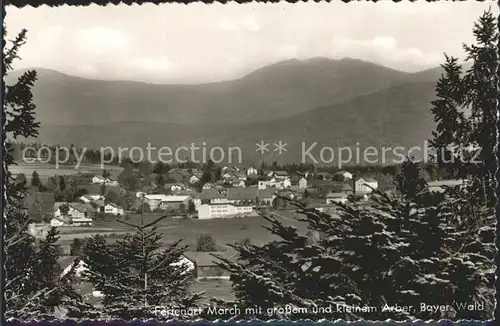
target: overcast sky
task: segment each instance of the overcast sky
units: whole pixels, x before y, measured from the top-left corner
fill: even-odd
[[[348,57],[362,59],[405,71],[417,71],[439,65],[443,60],[443,51],[463,58],[462,43],[472,43],[474,39],[472,33],[473,24],[482,13],[490,7],[497,14],[498,8],[494,1],[481,3],[476,1],[428,3],[424,1],[395,3],[391,1],[350,3],[346,4],[339,1],[334,3],[225,4],[180,4],[117,6],[61,7],[17,8],[8,6],[6,20],[9,38],[24,28],[28,29],[28,41],[20,53],[22,60],[15,68],[43,67],[53,69],[73,75],[93,78],[138,80],[157,83],[195,83],[237,78],[258,67],[289,58],[301,59],[320,56],[333,58]]]

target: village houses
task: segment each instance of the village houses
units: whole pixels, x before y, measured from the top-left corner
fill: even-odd
[[[123,216],[124,214],[124,209],[121,207],[117,205],[112,203],[108,203],[108,204],[104,206],[104,213],[113,215],[118,216]]]
[[[107,186],[112,186],[114,187],[119,185],[118,181],[113,180],[109,178],[105,178],[101,176],[97,175],[92,178],[92,183],[95,184],[103,184]]]
[[[332,179],[336,180],[337,181],[347,181],[352,180],[353,176],[353,174],[347,171],[339,171],[335,173],[334,173],[332,177]]]
[[[101,201],[105,199],[104,196],[97,194],[87,194],[80,197],[79,198],[79,199],[81,202],[89,204],[93,202]]]
[[[344,204],[347,203],[348,199],[348,194],[345,192],[331,192],[326,195],[326,204],[340,203]]]
[[[252,167],[250,167],[246,170],[246,174],[248,177],[257,176],[258,172],[258,170],[254,167],[250,166]]]
[[[92,225],[92,216],[95,212],[95,209],[91,205],[79,202],[56,202],[54,206],[55,210],[53,215],[54,217],[50,223],[53,226],[71,225],[75,226],[88,225]],[[65,210],[62,210],[64,206]]]
[[[363,194],[370,193],[374,190],[371,189],[378,189],[378,183],[375,179],[371,178],[360,178],[355,181],[355,187],[354,191],[355,191],[357,195],[359,193]]]
[[[164,210],[171,209],[175,209],[175,210],[188,207],[190,197],[188,196],[169,195],[161,194],[144,194],[144,200],[149,206],[150,210],[162,209]]]

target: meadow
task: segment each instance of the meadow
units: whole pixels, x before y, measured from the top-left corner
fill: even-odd
[[[74,175],[80,173],[91,173],[99,176],[102,172],[102,168],[99,164],[87,165],[82,165],[77,168],[73,165],[63,165],[57,166],[53,164],[35,163],[25,163],[21,162],[16,165],[8,166],[13,176],[23,173],[29,180],[33,172],[36,171],[38,174],[41,180],[46,181],[50,177],[57,175]],[[121,170],[121,167],[111,166],[104,167],[108,170]]]
[[[158,232],[162,233],[164,243],[169,243],[182,239],[184,244],[189,246],[189,250],[195,251],[197,237],[204,234],[210,234],[216,242],[218,248],[227,249],[227,245],[249,238],[253,244],[262,245],[277,238],[262,226],[269,225],[267,220],[260,216],[240,218],[227,218],[203,220],[183,218],[185,219],[166,218],[158,223]],[[82,238],[98,234],[106,235],[109,242],[121,237],[117,233],[133,231],[133,227],[122,224],[113,218],[105,220],[95,220],[93,227],[66,227],[60,228],[65,244],[71,243],[71,237]],[[201,304],[208,303],[212,297],[227,300],[234,300],[230,280],[193,280],[192,291],[204,293]],[[295,226],[301,233],[307,232],[305,223],[298,221],[294,213],[290,211],[280,211],[280,219],[287,225]],[[143,215],[143,223],[150,223],[163,215],[159,213],[149,213]],[[135,224],[140,222],[140,214],[131,214],[126,222]],[[86,288],[81,291],[91,291]]]
[[[205,234],[210,234],[216,242],[218,246],[224,246],[229,243],[230,244],[249,238],[253,244],[262,245],[277,238],[269,231],[263,228],[270,223],[261,216],[251,216],[243,218],[226,218],[202,220],[185,218],[179,219],[169,217],[160,221],[157,225],[158,231],[163,234],[163,242],[168,243],[182,239],[185,244],[193,248],[198,237]],[[126,231],[132,231],[134,228],[121,223],[113,219],[95,221],[93,227],[99,229],[111,229],[117,232]],[[293,213],[289,211],[279,212],[280,218],[285,224],[293,226],[303,233],[307,232],[305,224],[297,220]],[[150,223],[163,215],[159,213],[143,214],[143,220],[145,224]],[[140,222],[140,214],[131,214],[126,222],[136,224]]]

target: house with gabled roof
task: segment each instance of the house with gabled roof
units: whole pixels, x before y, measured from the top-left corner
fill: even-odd
[[[255,167],[251,166],[250,167],[246,169],[246,175],[249,177],[253,176],[257,176],[258,172],[258,171]]]
[[[355,181],[355,187],[354,191],[356,195],[360,193],[364,194],[371,193],[373,190],[378,188],[378,183],[375,179],[371,178],[360,178]]]
[[[353,176],[353,174],[347,171],[338,171],[333,174],[332,179],[336,181],[347,181],[352,180]]]
[[[193,268],[194,276],[198,279],[230,279],[230,274],[227,270],[223,269],[217,265],[217,262],[221,260],[214,256],[218,256],[224,259],[231,261],[236,261],[238,258],[238,253],[232,249],[227,249],[229,250],[218,252],[185,252],[182,256],[193,264],[187,264],[195,267]]]
[[[117,216],[123,216],[124,214],[124,209],[118,205],[117,205],[113,203],[108,203],[108,204],[104,206],[104,212],[107,214],[111,214]]]
[[[57,218],[65,224],[70,224],[75,226],[84,225],[92,225],[92,216],[95,212],[95,209],[89,204],[78,202],[56,202],[54,205],[55,210],[54,213],[54,217]],[[67,211],[62,209],[63,205],[67,207]],[[59,224],[55,220],[53,224]]]

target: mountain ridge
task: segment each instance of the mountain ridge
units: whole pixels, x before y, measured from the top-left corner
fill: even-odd
[[[270,121],[305,112],[316,107],[343,102],[359,96],[370,94],[399,83],[405,82],[411,74],[395,70],[359,60],[315,58],[311,60],[281,62],[262,68],[235,80],[207,84],[191,85],[171,85],[149,84],[143,82],[94,80],[42,70],[33,91],[38,110],[38,120],[43,123],[62,124],[91,124],[95,122],[110,123],[125,121],[158,121],[192,125],[206,124],[219,125],[228,125]]]
[[[336,60],[315,58],[308,61],[292,60],[275,64],[246,75],[241,79],[215,84],[180,86],[148,84],[140,82],[117,82],[86,80],[51,74],[52,79],[40,76],[41,88],[34,89],[37,111],[41,113],[40,141],[52,144],[71,144],[96,148],[103,147],[136,146],[145,148],[149,141],[156,147],[168,146],[176,147],[191,143],[225,147],[233,145],[243,146],[248,161],[264,159],[255,152],[255,144],[263,139],[272,143],[281,140],[289,144],[290,151],[269,159],[280,161],[300,161],[300,143],[317,143],[326,146],[354,146],[357,142],[364,146],[417,146],[428,138],[435,125],[430,110],[435,95],[434,88],[441,71],[439,67],[416,73],[403,73],[359,60]]]

